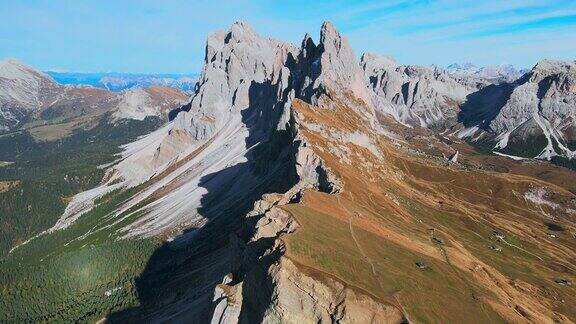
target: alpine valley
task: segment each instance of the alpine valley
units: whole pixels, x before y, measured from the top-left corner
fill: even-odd
[[[208,36],[202,72],[190,95],[173,88],[154,86],[113,92],[97,87],[60,85],[47,75],[16,61],[2,61],[0,70],[0,322],[239,323],[571,323],[576,321],[576,168],[576,61],[542,61],[526,72],[507,66],[480,68],[465,64],[442,68],[400,64],[390,57],[366,53],[357,59],[348,42],[329,21],[322,25],[317,43],[307,34],[299,46],[262,36],[243,21]]]

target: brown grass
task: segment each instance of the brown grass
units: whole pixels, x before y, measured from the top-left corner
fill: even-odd
[[[338,143],[349,147],[351,164],[345,163],[324,148],[334,145],[334,140],[306,127],[304,122],[301,133],[326,163],[344,182],[344,192],[338,196],[309,192],[305,194],[303,204],[286,206],[302,226],[296,233],[286,238],[287,255],[299,264],[336,277],[348,284],[363,289],[384,300],[396,292],[413,320],[428,322],[491,322],[500,320],[545,322],[554,320],[565,321],[576,320],[576,291],[573,286],[562,286],[555,283],[554,278],[566,278],[575,283],[576,245],[570,235],[575,232],[575,217],[563,210],[534,205],[522,197],[530,187],[544,187],[553,194],[554,201],[567,205],[575,196],[570,192],[574,184],[561,180],[564,173],[569,180],[575,176],[562,169],[547,168],[548,179],[537,174],[537,167],[532,165],[512,164],[502,173],[449,165],[396,147],[386,138],[369,133],[378,144],[384,158],[379,160],[366,149],[349,143]],[[296,102],[295,108],[305,120],[344,131],[368,131],[367,123],[352,110],[340,104],[334,109],[323,109]],[[555,215],[567,230],[557,239],[551,239],[544,224],[548,219],[546,214]],[[419,270],[413,263],[421,258],[431,265],[431,272]],[[494,229],[506,233],[506,243],[497,241],[493,234]],[[489,248],[494,245],[502,246],[502,253]],[[481,156],[477,155],[470,160],[477,163]],[[445,244],[439,244],[433,238],[441,239]],[[352,237],[351,230],[356,233],[356,240]]]

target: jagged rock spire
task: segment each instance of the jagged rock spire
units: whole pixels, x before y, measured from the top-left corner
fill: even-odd
[[[318,45],[314,45],[314,43],[307,33],[304,37],[299,57],[299,74],[302,78],[299,83],[300,85],[299,93],[303,99],[310,102],[314,101],[325,92],[339,93],[344,92],[350,92],[367,103],[370,103],[370,97],[367,91],[367,85],[354,53],[346,38],[342,37],[331,22],[324,22],[321,28],[320,35],[320,41]]]

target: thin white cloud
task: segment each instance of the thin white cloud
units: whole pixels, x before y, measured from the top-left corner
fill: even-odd
[[[575,0],[537,0],[480,1],[476,0],[398,0],[390,1],[362,0],[353,2],[342,0],[296,0],[288,2],[273,2],[266,0],[249,0],[227,1],[206,0],[196,1],[175,0],[169,1],[137,0],[91,2],[38,0],[33,2],[0,1],[0,12],[4,13],[0,25],[0,56],[15,56],[40,68],[58,66],[73,70],[110,70],[140,72],[195,72],[202,67],[206,36],[211,30],[228,28],[235,20],[246,20],[264,35],[299,44],[306,31],[316,38],[321,24],[324,20],[331,20],[347,36],[358,53],[369,51],[391,54],[403,63],[438,64],[442,65],[456,61],[471,61],[478,64],[498,63],[504,61],[523,66],[530,65],[539,59],[553,55],[560,57],[575,56],[571,43],[576,43],[576,26],[569,24],[533,27],[535,21],[576,14]],[[521,24],[528,24],[529,32],[522,31]],[[502,32],[511,27],[512,33]],[[564,35],[563,40],[556,35]]]

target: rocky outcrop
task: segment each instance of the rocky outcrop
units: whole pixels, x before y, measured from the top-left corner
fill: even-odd
[[[401,323],[405,321],[401,312],[394,307],[375,300],[371,297],[353,290],[334,280],[319,281],[303,273],[288,258],[282,258],[279,263],[272,266],[269,271],[274,283],[272,303],[266,311],[263,322],[274,323],[372,323]]]
[[[291,192],[283,195],[268,195],[256,203],[253,210],[248,216],[252,218],[258,218],[252,238],[240,248],[241,260],[235,271],[237,277],[235,282],[229,274],[222,279],[226,286],[218,285],[215,290],[216,301],[211,323],[313,323],[397,323],[406,322],[403,314],[397,307],[384,303],[328,277],[320,280],[302,272],[291,260],[283,256],[284,244],[281,239],[283,235],[294,232],[298,226],[294,219],[286,212],[282,210],[281,206],[291,201]]]
[[[367,53],[362,56],[361,63],[363,70],[373,92],[372,97],[377,109],[391,116],[397,121],[406,125],[413,126],[436,128],[443,128],[455,123],[457,118],[460,104],[465,100],[467,95],[477,90],[485,84],[473,79],[453,77],[442,70],[412,65],[400,65],[390,58]]]
[[[48,102],[57,98],[61,89],[50,77],[16,60],[5,60],[0,62],[0,131],[6,131],[11,129],[23,121],[29,115],[37,111]]]
[[[339,92],[335,90],[345,90],[352,93],[355,97],[369,103],[371,98],[362,72],[357,63],[356,57],[346,38],[342,37],[331,23],[326,22],[321,26],[320,41],[318,46],[315,45],[310,37],[306,35],[302,43],[302,47],[298,61],[300,69],[298,76],[301,78],[299,86],[300,98],[308,102],[316,103],[319,96],[332,90],[329,94],[333,96]]]
[[[461,120],[468,128],[477,127],[479,131],[469,132],[469,136],[477,137],[477,132],[485,132],[487,136],[495,141],[495,148],[502,150],[526,146],[538,146],[531,148],[539,151],[528,157],[549,158],[559,155],[570,159],[576,156],[576,108],[576,62],[549,61],[545,60],[537,64],[532,70],[517,81],[489,87],[471,96],[462,109]],[[534,143],[537,138],[543,139],[538,143]]]

